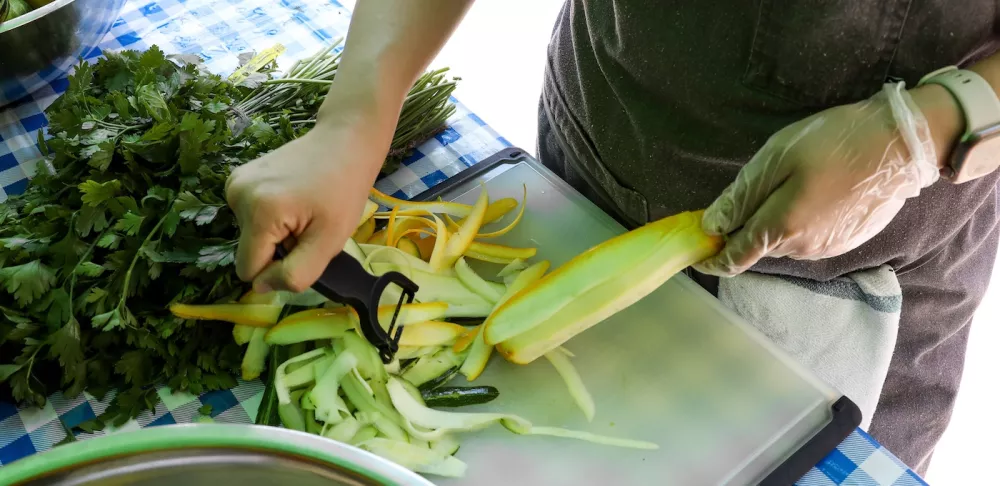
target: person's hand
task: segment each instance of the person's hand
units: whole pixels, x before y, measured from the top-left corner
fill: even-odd
[[[725,247],[719,254],[694,266],[699,272],[720,276],[732,276],[746,271],[763,257],[786,257],[802,260],[814,260],[841,255],[859,246],[884,229],[899,211],[907,198],[913,198],[939,178],[939,169],[936,144],[924,115],[912,96],[899,85],[888,85],[874,97],[863,102],[829,109],[790,125],[773,135],[738,174],[737,178],[703,214],[703,229],[710,234],[728,235]]]
[[[256,292],[279,290],[304,291],[316,281],[327,264],[343,247],[358,225],[367,197],[387,151],[389,141],[366,123],[335,118],[319,124],[304,136],[234,170],[227,182],[226,197],[242,229],[235,262],[238,276],[245,281],[253,281]],[[287,240],[294,240],[294,246],[285,259],[274,261],[275,247]]]

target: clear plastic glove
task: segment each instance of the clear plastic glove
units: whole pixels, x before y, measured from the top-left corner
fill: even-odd
[[[703,228],[710,234],[729,235],[724,249],[717,255],[695,266],[697,271],[718,276],[732,276],[746,271],[763,257],[785,257],[802,260],[816,260],[841,255],[861,245],[885,228],[902,207],[906,199],[916,196],[940,177],[935,148],[926,119],[900,82],[886,85],[881,92],[865,102],[831,108],[792,124],[773,135],[703,215]]]
[[[343,119],[322,122],[304,136],[234,170],[227,182],[226,197],[242,229],[235,262],[238,276],[245,281],[253,281],[256,291],[280,290],[303,291],[316,281],[327,264],[343,247],[358,225],[367,197],[388,149],[389,139],[366,123]],[[287,257],[279,261],[273,261],[275,247],[287,239],[296,242]]]

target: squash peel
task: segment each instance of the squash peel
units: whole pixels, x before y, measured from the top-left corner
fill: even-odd
[[[493,309],[494,305],[466,287],[458,278],[450,275],[430,272],[391,263],[372,262],[373,275],[381,275],[389,271],[398,271],[415,282],[419,288],[415,297],[419,302],[448,302],[448,307],[444,317],[485,317]],[[387,295],[394,300],[398,300],[398,293],[394,293],[394,287],[389,287],[383,295]]]
[[[443,265],[446,250],[450,236],[448,233],[444,223],[438,218],[432,214],[436,227],[435,238],[435,243],[431,253],[431,256],[428,262],[433,270],[437,271],[450,265]]]
[[[280,315],[283,305],[261,304],[241,304],[237,303],[198,305],[176,303],[169,306],[172,314],[182,319],[201,320],[214,320],[228,322],[235,324],[256,327],[270,327],[276,324]]]
[[[268,331],[263,340],[268,344],[289,344],[306,341],[341,337],[358,326],[358,317],[353,308],[346,307],[309,309],[290,315]],[[400,309],[396,324],[404,326],[442,318],[446,313],[449,304],[442,302],[404,304]],[[396,310],[395,305],[383,305],[378,308],[378,319],[386,328]]]
[[[417,323],[404,325],[402,333],[399,343],[400,346],[412,346],[416,347],[429,346],[449,346],[456,342],[459,337],[466,332],[466,327],[453,323],[438,321],[426,321]]]
[[[484,224],[494,223],[504,217],[509,212],[518,207],[519,204],[517,200],[513,198],[501,198],[490,203],[484,218]]]
[[[378,209],[378,204],[369,200],[367,200],[359,224],[360,227],[365,222],[371,219]]]
[[[493,346],[485,341],[485,325],[477,326],[477,332],[472,341],[466,360],[461,366],[460,371],[469,381],[473,381],[479,377],[485,369],[493,352]],[[507,301],[524,289],[542,277],[548,269],[550,265],[548,261],[541,261],[519,273],[499,299],[491,315]]]
[[[413,229],[424,228],[436,229],[435,222],[428,218],[418,215],[406,215],[399,211],[396,211],[393,229],[393,240],[398,239],[403,234]],[[387,237],[389,232],[389,225],[387,222],[387,226],[373,233],[364,243],[389,246]],[[388,219],[394,213],[391,211],[387,213],[377,213],[372,219]],[[419,214],[429,214],[420,210]]]
[[[265,343],[272,345],[283,345],[320,339],[328,339],[342,336],[354,328],[353,321],[357,319],[347,306],[330,309],[323,308],[306,310],[289,316],[268,331],[264,338]]]
[[[466,358],[459,370],[466,378],[470,382],[478,378],[484,372],[493,352],[493,347],[485,343],[483,335],[483,327],[479,325],[471,343],[468,347],[468,353]]]
[[[241,364],[241,376],[244,380],[248,381],[256,379],[260,376],[266,366],[266,363],[270,346],[265,342],[264,337],[268,330],[267,328],[258,327],[254,328]]]
[[[495,201],[491,202],[487,208],[483,224],[487,224],[495,222],[499,220],[512,210],[518,206],[517,200],[513,198],[502,198]],[[446,215],[445,219],[448,224],[449,230],[453,232],[457,230],[460,225],[464,223],[464,219],[455,222],[450,216]]]
[[[537,248],[518,248],[495,244],[473,241],[467,248],[464,254],[466,257],[486,262],[502,264],[509,264],[518,259],[524,260],[529,259],[535,256],[537,252]]]
[[[468,329],[457,339],[453,345],[453,352],[460,353],[466,350],[473,342],[476,337],[481,331],[481,324],[474,327],[469,329]]]
[[[417,257],[425,261],[429,262],[432,255],[434,246],[436,243],[436,237],[434,233],[421,228],[415,228],[404,231],[398,238],[399,240],[408,239],[414,244],[418,252]],[[397,242],[397,247],[399,246]]]
[[[701,211],[682,213],[662,219],[618,236],[587,250],[518,294],[499,307],[485,322],[487,342],[497,344],[497,349],[509,361],[520,364],[529,363],[558,347],[574,336],[633,304],[658,288],[676,273],[717,253],[723,246],[723,238],[705,234],[701,228]]]
[[[420,250],[416,243],[409,238],[402,237],[404,238],[399,238],[395,246],[395,247],[408,254],[418,259],[421,257]]]
[[[268,292],[263,294],[250,290],[240,297],[239,304],[284,305],[286,298],[289,294],[277,291]],[[234,324],[233,331],[233,336],[236,343],[240,345],[250,343],[254,335],[254,330],[260,328],[243,324]]]
[[[398,248],[387,246],[365,244],[360,246],[367,256],[366,259],[369,265],[376,263],[387,263],[429,272],[431,271],[429,263],[420,258]],[[450,272],[441,272],[445,274],[450,274]]]
[[[432,270],[437,271],[443,268],[450,268],[466,251],[473,242],[483,222],[487,208],[489,204],[488,194],[484,186],[481,191],[469,215],[454,234],[448,236],[446,245],[444,245],[443,253],[438,259],[438,248],[436,248],[430,262]],[[438,230],[438,239],[440,240],[441,232],[444,228]]]
[[[399,207],[394,207],[391,211],[389,217],[386,228],[386,246],[395,246],[394,233]]]
[[[397,325],[405,325],[416,324],[431,321],[435,321],[446,316],[449,306],[447,302],[423,302],[417,303],[403,304],[400,308],[397,320]],[[387,328],[395,311],[395,305],[381,305],[378,310],[378,318],[383,327]]]
[[[352,236],[355,241],[364,242],[368,241],[375,233],[375,225],[376,221],[375,218],[369,218],[356,229]]]
[[[481,233],[476,237],[481,238],[492,238],[504,235],[514,229],[519,224],[523,217],[526,209],[526,200],[527,194],[526,185],[523,185],[524,193],[520,210],[514,220],[505,227],[493,232],[485,233]]]
[[[426,212],[442,214],[447,214],[451,216],[462,218],[467,217],[472,211],[472,206],[451,202],[420,202],[403,200],[385,194],[373,188],[370,191],[370,199],[376,203],[392,208],[398,208],[401,214],[413,214],[417,212]],[[413,213],[408,213],[408,211],[413,211]]]
[[[490,329],[486,325],[497,312],[503,308],[506,303],[530,287],[542,278],[548,270],[550,266],[550,262],[543,260],[532,265],[516,274],[512,279],[507,291],[497,304],[493,311],[483,323],[483,337],[487,345],[492,346],[514,335],[509,333],[504,333],[505,329],[496,328]]]
[[[407,237],[414,241],[418,248],[420,253],[420,258],[425,261],[429,261],[433,252],[434,245],[436,244],[436,238],[434,235],[422,230],[414,230],[413,237],[409,233]]]
[[[504,285],[488,281],[479,276],[468,264],[464,257],[460,257],[455,264],[454,272],[458,279],[471,290],[485,299],[494,304],[500,301],[506,289]]]

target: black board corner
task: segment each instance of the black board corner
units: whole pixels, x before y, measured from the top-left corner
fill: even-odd
[[[522,148],[512,146],[504,149],[470,166],[444,181],[415,196],[410,200],[417,201],[427,201],[432,200],[454,188],[491,171],[500,165],[516,163],[523,157],[530,154]]]
[[[806,443],[775,469],[763,480],[759,484],[763,486],[780,486],[793,485],[805,475],[809,470],[817,465],[859,426],[862,420],[862,413],[858,406],[846,396],[842,396],[831,405],[832,420]]]

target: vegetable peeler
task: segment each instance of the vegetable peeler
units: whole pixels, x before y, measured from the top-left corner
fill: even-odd
[[[332,301],[351,306],[357,313],[359,320],[359,326],[366,339],[376,347],[383,362],[389,364],[398,350],[398,345],[402,332],[402,326],[395,326],[402,305],[412,303],[418,288],[414,282],[399,272],[391,271],[376,277],[365,270],[361,263],[348,253],[341,251],[328,264],[312,288]],[[378,307],[383,293],[389,284],[395,284],[401,288],[400,298],[396,305],[388,330],[383,329],[378,317]],[[276,245],[275,258],[280,260],[288,254],[283,245]]]

